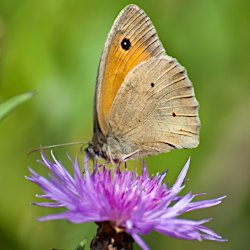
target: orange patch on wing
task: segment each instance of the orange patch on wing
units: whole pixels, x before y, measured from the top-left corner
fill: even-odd
[[[99,103],[98,112],[99,123],[103,133],[105,134],[108,133],[108,126],[107,122],[110,110],[115,97],[120,87],[128,73],[137,65],[144,61],[145,61],[152,57],[149,51],[147,51],[147,44],[137,42],[130,38],[131,46],[128,50],[124,50],[121,46],[121,42],[124,37],[119,34],[117,34],[112,45],[110,46],[110,50],[107,58],[105,70],[103,80],[101,87],[101,91]]]

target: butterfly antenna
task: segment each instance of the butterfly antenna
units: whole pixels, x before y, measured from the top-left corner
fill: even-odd
[[[27,154],[28,156],[35,152],[48,149],[54,148],[58,147],[65,146],[73,145],[82,144],[81,149],[82,150],[84,144],[88,144],[85,142],[72,142],[70,143],[65,143],[52,145],[46,146],[41,146],[38,148],[32,150]]]

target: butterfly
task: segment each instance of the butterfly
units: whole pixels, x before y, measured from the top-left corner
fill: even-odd
[[[198,147],[199,142],[199,135],[200,121],[198,115],[198,101],[196,100],[192,84],[187,75],[185,68],[180,65],[177,60],[167,55],[164,48],[159,39],[155,29],[149,18],[142,9],[135,5],[127,5],[120,13],[116,19],[109,33],[102,52],[97,75],[94,102],[94,131],[92,140],[84,151],[93,159],[101,157],[109,161],[120,162],[130,159],[142,158],[177,149]]]

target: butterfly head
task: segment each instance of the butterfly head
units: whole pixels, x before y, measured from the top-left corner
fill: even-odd
[[[86,147],[84,151],[88,155],[90,159],[95,160],[96,160],[101,157],[102,158],[106,160],[109,160],[106,151],[107,153],[107,145],[105,137],[98,129],[94,134],[91,142],[89,142],[87,147]]]
[[[99,133],[95,133],[91,142],[89,142],[87,148],[85,148],[85,152],[89,157],[91,159],[95,161],[100,157],[108,161],[109,162],[114,162],[116,163],[121,162],[125,160],[124,155],[126,156],[127,154],[126,149],[122,146],[123,142],[119,140],[122,138],[117,138],[113,135],[112,134],[107,137],[103,136],[103,134]]]
[[[88,157],[94,161],[95,161],[99,158],[101,157],[102,158],[107,159],[107,157],[104,150],[102,149],[101,145],[97,144],[92,143],[94,142],[89,142],[87,147],[84,149],[85,153],[89,156]]]

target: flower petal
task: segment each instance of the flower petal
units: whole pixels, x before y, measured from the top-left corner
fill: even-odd
[[[202,225],[210,220],[209,219],[197,221],[181,219],[177,217],[183,214],[190,211],[214,206],[220,203],[224,197],[220,197],[215,199],[192,202],[193,198],[202,195],[198,194],[194,195],[190,192],[182,196],[178,196],[179,192],[184,188],[183,184],[190,164],[190,157],[185,165],[172,188],[163,183],[167,172],[150,177],[144,161],[143,163],[141,176],[127,169],[122,172],[118,163],[117,168],[108,169],[106,164],[95,165],[92,173],[90,173],[88,162],[88,155],[84,156],[84,174],[80,169],[77,158],[74,162],[70,160],[73,166],[73,177],[67,170],[55,157],[51,151],[52,157],[52,161],[48,160],[42,152],[42,165],[49,169],[50,173],[47,179],[29,168],[30,176],[25,178],[39,186],[43,190],[43,194],[37,196],[37,198],[49,200],[44,202],[35,202],[34,205],[53,208],[64,207],[65,211],[61,213],[49,215],[39,218],[40,221],[64,219],[73,223],[96,222],[104,222],[108,221],[117,228],[125,229],[143,250],[148,250],[149,248],[141,238],[140,235],[149,233],[154,230],[166,235],[173,237],[190,240],[201,240],[205,239],[219,241],[224,241],[220,236],[208,228]]]

